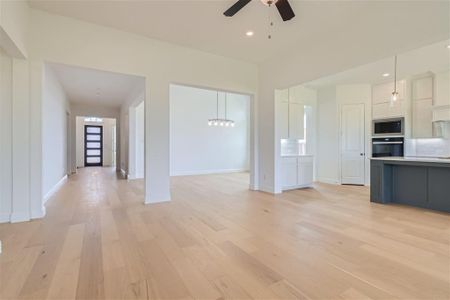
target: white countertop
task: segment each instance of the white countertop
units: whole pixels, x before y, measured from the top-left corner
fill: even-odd
[[[377,160],[406,161],[425,162],[448,163],[450,163],[450,159],[448,158],[427,157],[372,157],[371,160]]]

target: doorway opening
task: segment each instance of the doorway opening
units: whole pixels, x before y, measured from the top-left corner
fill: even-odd
[[[116,167],[116,157],[117,153],[116,136],[116,119],[112,118],[102,118],[94,117],[76,116],[76,156],[77,168],[88,167]]]
[[[239,93],[173,84],[170,87],[170,177],[185,176],[222,174],[218,178],[225,180],[235,180],[241,182],[247,189],[250,183],[252,168],[251,142],[252,138],[251,127],[251,96]]]

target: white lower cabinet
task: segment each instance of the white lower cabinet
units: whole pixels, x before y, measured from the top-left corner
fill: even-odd
[[[312,186],[313,182],[313,168],[314,170],[313,156],[299,156],[295,157],[281,157],[281,162],[282,189],[285,190],[300,188],[308,187]]]

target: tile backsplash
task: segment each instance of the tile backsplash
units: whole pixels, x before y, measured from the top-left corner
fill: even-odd
[[[435,138],[431,139],[410,139],[406,140],[405,145],[405,156],[431,157],[450,157],[450,139]]]

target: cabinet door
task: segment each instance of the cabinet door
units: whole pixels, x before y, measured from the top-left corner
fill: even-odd
[[[280,99],[276,102],[277,108],[276,112],[277,110],[276,120],[278,135],[280,139],[288,139],[289,137],[289,103],[285,102]]]
[[[434,92],[435,90],[434,99],[434,105],[438,107],[441,106],[450,106],[450,71],[445,71],[447,72],[437,73],[435,76],[435,87]]]
[[[286,158],[286,157],[281,159],[281,172],[282,188],[284,189],[295,188],[297,185],[298,180],[297,177],[297,158],[294,157],[290,158]]]
[[[385,103],[382,103],[373,105],[372,109],[372,113],[373,119],[379,119],[395,117],[400,117],[405,116],[406,112],[406,105],[405,101],[401,100],[397,100],[392,107],[389,102]]]
[[[431,77],[426,77],[414,80],[413,79],[413,84],[412,82],[413,88],[413,99],[417,100],[422,99],[431,99],[433,96],[433,78]]]
[[[298,174],[297,173],[298,180],[298,186],[311,186],[313,182],[313,161],[311,156],[311,159],[308,159],[300,158],[299,157],[297,170]]]
[[[302,104],[290,103],[289,106],[289,138],[292,139],[304,139],[304,105]]]
[[[390,89],[390,85],[388,84],[380,84],[378,85],[374,85],[372,88],[372,104],[374,105],[382,103],[386,103],[389,102],[389,96],[390,98],[389,90],[391,93]]]
[[[392,93],[394,90],[394,83],[392,82],[372,86],[372,104],[374,105],[384,103],[389,103],[392,95]],[[405,88],[406,82],[403,80],[399,80],[401,81],[397,81],[397,86],[396,86],[398,94],[398,98],[400,99],[404,99],[405,97]]]
[[[429,138],[433,137],[433,127],[432,120],[433,116],[432,109],[432,99],[427,99],[423,100],[413,100],[413,108],[412,133],[414,138]]]

